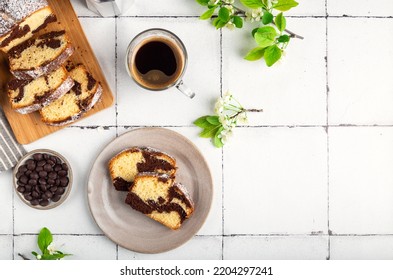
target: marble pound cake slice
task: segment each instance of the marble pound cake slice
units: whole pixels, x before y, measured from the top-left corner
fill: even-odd
[[[14,76],[20,79],[34,79],[47,74],[57,69],[73,54],[74,50],[64,30],[59,31],[53,31],[42,35],[35,39],[28,40],[13,48],[8,53],[8,57],[11,71]]]
[[[47,26],[50,23],[56,21],[56,17],[53,13],[46,0],[0,0],[0,50],[7,52],[12,48],[21,43],[31,38],[36,33]]]
[[[109,163],[109,170],[113,184],[116,190],[121,191],[128,191],[138,173],[145,172],[152,172],[168,174],[169,176],[174,177],[176,170],[176,160],[172,157],[160,151],[151,148],[143,147],[132,147],[132,148],[122,151],[111,159]]]
[[[69,72],[70,77],[74,80],[74,85],[71,90],[60,98],[40,110],[41,118],[44,123],[54,126],[62,126],[73,122],[79,119],[84,114],[90,110],[100,99],[103,91],[101,86],[92,76],[83,65],[79,65]]]
[[[66,93],[73,87],[74,83],[73,79],[69,75],[65,68],[62,67],[48,75],[34,80],[13,79],[8,84],[8,94],[12,109],[22,114],[27,114],[38,110],[48,105],[62,96]]]
[[[126,203],[136,210],[159,222],[164,225],[173,230],[179,229],[185,220],[191,216],[194,210],[194,204],[183,185],[174,182],[174,179],[166,174],[148,173],[139,173],[135,178],[135,180],[126,198]]]

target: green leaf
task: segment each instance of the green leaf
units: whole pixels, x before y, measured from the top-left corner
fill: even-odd
[[[278,2],[277,3],[273,5],[273,8],[280,11],[287,11],[294,7],[298,6],[299,3],[293,0],[278,0]]]
[[[210,127],[210,123],[207,120],[207,118],[210,116],[203,116],[194,121],[194,124],[199,127],[204,128],[208,127],[209,125]]]
[[[219,125],[221,124],[219,120],[219,117],[217,116],[209,116],[206,118],[207,122],[208,122],[213,125]]]
[[[207,6],[209,2],[209,0],[196,0],[196,3],[197,1],[200,5],[204,6]]]
[[[278,42],[283,43],[289,42],[290,40],[290,36],[286,35],[281,35],[278,39],[277,38]]]
[[[38,236],[38,245],[43,254],[45,254],[47,251],[47,247],[52,243],[53,239],[53,237],[50,231],[45,227],[43,228],[42,228]]]
[[[252,37],[256,38],[255,37],[256,32],[260,29],[258,28],[254,28],[252,31]]]
[[[270,24],[273,20],[273,14],[269,13],[271,12],[266,11],[265,12],[262,17],[262,23],[265,25]]]
[[[38,253],[34,251],[33,251],[30,253],[36,257],[38,256]]]
[[[200,137],[205,138],[212,138],[222,126],[221,124],[216,126],[213,125],[204,129],[199,135]]]
[[[280,59],[282,55],[282,50],[276,45],[275,45],[268,47],[265,51],[264,56],[266,64],[270,67],[274,64]]]
[[[213,19],[213,24],[216,28],[217,29],[224,27],[227,23],[228,22],[224,22],[220,20],[221,19],[217,17],[217,19],[216,17],[214,21]]]
[[[66,256],[70,256],[70,254],[64,254],[56,253],[58,254],[49,255],[51,254],[46,254],[42,255],[41,261],[42,260],[56,260],[64,258]]]
[[[200,19],[204,20],[209,19],[211,18],[215,11],[216,7],[212,8],[203,13],[200,17]]]
[[[255,61],[260,59],[264,56],[264,52],[266,48],[262,47],[256,47],[248,53],[245,57],[245,59],[251,61]]]
[[[243,26],[243,20],[242,18],[238,16],[234,16],[233,18],[233,22],[236,27],[238,28],[242,28]]]
[[[227,23],[230,19],[230,14],[228,9],[224,7],[220,8],[220,9],[218,13],[218,17],[220,18],[220,20]]]
[[[263,5],[262,0],[240,0],[240,1],[244,6],[254,9],[259,8],[264,6],[264,3]]]
[[[286,19],[283,14],[282,12],[278,14],[275,19],[275,23],[277,27],[281,32],[285,30],[286,26]]]
[[[276,29],[270,26],[265,26],[263,27],[258,29],[254,37],[256,41],[260,47],[267,47],[272,45],[275,43],[275,39],[277,35],[277,33]]]
[[[216,133],[213,139],[213,143],[215,147],[219,148],[223,147],[224,144],[222,143],[221,138],[218,137],[223,130],[225,128],[221,127]]]

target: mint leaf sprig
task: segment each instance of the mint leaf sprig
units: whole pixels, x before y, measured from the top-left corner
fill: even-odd
[[[294,33],[286,28],[286,19],[283,12],[287,11],[294,7],[298,6],[298,2],[294,0],[240,0],[242,5],[249,9],[249,11],[235,5],[235,0],[196,0],[201,6],[206,6],[208,10],[199,17],[203,20],[212,19],[212,24],[218,29],[225,27],[231,29],[238,28],[242,28],[244,23],[244,18],[250,22],[259,22],[261,26],[252,30],[252,35],[258,45],[246,54],[245,59],[251,61],[259,60],[263,58],[269,67],[273,65],[282,58],[284,51],[292,38],[303,39],[303,37]],[[280,12],[275,15],[276,11]]]
[[[224,146],[227,142],[229,138],[233,135],[233,129],[240,123],[247,123],[247,112],[263,112],[263,109],[246,109],[234,98],[232,94],[228,91],[221,97],[217,101],[215,105],[215,111],[216,115],[211,115],[203,116],[194,121],[195,125],[203,129],[199,136],[203,138],[211,138],[215,147],[220,148]]]
[[[53,238],[52,234],[48,228],[44,227],[45,228],[42,228],[38,236],[37,242],[38,246],[41,251],[41,253],[40,254],[36,252],[35,251],[31,252],[35,257],[38,260],[58,260],[70,255],[72,254],[67,254],[60,251],[56,249],[54,244],[53,242]]]

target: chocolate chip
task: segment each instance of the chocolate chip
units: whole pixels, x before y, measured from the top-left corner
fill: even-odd
[[[63,170],[68,171],[69,168],[68,167],[66,163],[62,163],[62,166]]]
[[[27,170],[25,173],[26,176],[31,176],[29,175],[33,172],[31,170]]]
[[[44,170],[43,166],[37,166],[36,169],[37,172],[40,172]]]
[[[27,185],[26,184],[25,189],[27,192],[31,192],[33,188],[31,187],[33,186]]]
[[[48,172],[51,172],[53,169],[51,165],[47,163],[44,165],[44,170]]]
[[[37,180],[33,179],[30,179],[28,182],[28,184],[33,186],[37,185]]]
[[[41,171],[37,174],[39,174],[39,177],[44,178],[46,178],[48,174],[46,171]]]
[[[25,165],[21,165],[23,166],[19,167],[18,172],[19,172],[23,173],[27,171],[27,167]]]
[[[30,204],[34,206],[38,205],[39,203],[40,202],[36,199],[34,199],[30,201]]]
[[[56,194],[60,195],[64,194],[65,190],[65,188],[63,187],[58,187],[56,193]]]
[[[34,198],[29,194],[25,194],[24,197],[27,201],[30,201]]]
[[[43,158],[47,160],[48,158],[49,160],[49,155],[47,154],[43,154]]]
[[[52,166],[52,168],[55,164],[55,161],[49,160],[48,159],[47,164],[48,164]]]
[[[53,195],[54,194],[50,191],[46,191],[45,194],[46,197],[51,198]]]
[[[66,177],[62,177],[60,180],[60,186],[65,187],[68,185],[69,179]]]
[[[62,166],[60,164],[56,164],[54,168],[54,171],[58,172],[62,170]]]
[[[18,171],[15,176],[16,176],[17,180],[18,179],[25,173]]]
[[[58,172],[58,174],[60,177],[64,177],[67,176],[68,172],[64,170],[62,170]]]
[[[41,160],[37,162],[37,166],[39,167],[43,167],[46,163],[46,161],[45,160]]]
[[[39,204],[44,207],[49,205],[49,200],[47,199],[43,199],[39,201]]]
[[[18,192],[23,193],[24,193],[26,189],[24,188],[26,187],[19,186],[17,189]]]
[[[50,190],[52,193],[56,193],[56,192],[58,188],[59,187],[53,186],[55,187],[51,187]]]
[[[37,153],[33,155],[33,159],[37,161],[39,161],[43,159],[43,155],[41,153]]]
[[[39,198],[40,197],[40,193],[39,193],[35,191],[32,192],[32,197],[35,198]]]
[[[36,181],[39,177],[38,173],[34,171],[34,173],[33,171],[30,175],[30,179],[35,179]]]
[[[27,184],[28,180],[28,177],[25,175],[24,175],[20,177],[19,181],[24,184]]]
[[[50,199],[54,202],[56,202],[60,200],[61,196],[61,195],[55,194],[56,195],[52,195],[54,196]]]
[[[52,171],[54,172],[50,172],[48,175],[48,179],[49,178],[54,180],[57,179],[58,176],[56,172]]]

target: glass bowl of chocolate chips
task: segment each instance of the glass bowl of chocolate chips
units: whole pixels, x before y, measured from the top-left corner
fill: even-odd
[[[55,151],[44,149],[38,149],[27,153],[19,162],[14,169],[13,175],[14,186],[18,195],[24,203],[34,208],[43,210],[46,209],[51,209],[58,206],[64,202],[68,196],[71,190],[73,180],[71,167],[67,160],[61,155]]]

